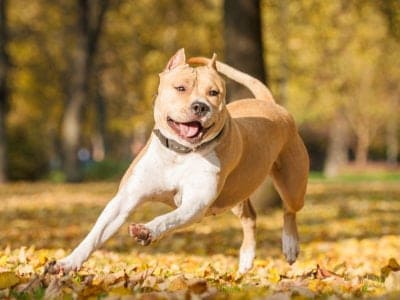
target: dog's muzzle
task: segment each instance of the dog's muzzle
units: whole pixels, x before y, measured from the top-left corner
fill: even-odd
[[[211,111],[211,109],[209,105],[203,102],[199,101],[194,101],[191,106],[191,110],[193,114],[199,117],[203,117],[204,116]]]

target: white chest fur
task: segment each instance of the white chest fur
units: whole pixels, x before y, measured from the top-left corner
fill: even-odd
[[[220,162],[214,150],[212,149],[206,149],[196,152],[185,154],[176,153],[162,145],[157,138],[153,136],[148,148],[146,152],[137,164],[131,176],[128,180],[126,187],[128,194],[138,196],[138,193],[144,197],[171,191],[176,191],[178,196],[174,198],[176,206],[180,206],[183,196],[187,196],[190,194],[196,194],[203,195],[208,203],[211,199],[216,197],[218,181],[218,176],[220,169]]]

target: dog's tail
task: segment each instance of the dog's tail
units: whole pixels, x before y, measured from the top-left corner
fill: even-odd
[[[257,99],[266,99],[264,100],[275,102],[275,101],[268,87],[259,80],[253,77],[230,66],[216,60],[216,67],[217,71],[231,79],[243,85],[249,89],[255,97]],[[204,57],[193,57],[188,60],[189,64],[193,64],[208,65],[213,62],[212,60]]]

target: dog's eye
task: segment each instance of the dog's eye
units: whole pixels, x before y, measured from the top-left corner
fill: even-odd
[[[187,89],[183,86],[176,86],[175,89],[179,92],[185,92],[186,90]]]
[[[210,96],[218,96],[219,95],[219,91],[215,90],[210,90],[209,93]]]

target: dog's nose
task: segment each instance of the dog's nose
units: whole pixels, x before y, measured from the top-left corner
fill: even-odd
[[[209,112],[210,111],[210,107],[205,103],[198,101],[194,102],[193,102],[191,106],[191,109],[194,114],[198,116],[203,116]]]

